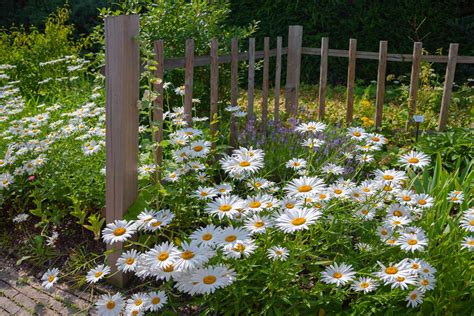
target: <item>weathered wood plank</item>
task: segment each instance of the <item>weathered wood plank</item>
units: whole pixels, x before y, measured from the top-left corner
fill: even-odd
[[[329,37],[322,37],[321,42],[321,56],[320,69],[319,92],[319,120],[323,120],[325,113],[325,107],[327,79],[328,61]]]
[[[233,37],[231,44],[231,106],[236,106],[238,98],[238,39]],[[236,119],[232,114],[231,118],[230,133],[230,145],[235,148],[237,144],[237,124]]]
[[[255,38],[250,38],[249,40],[248,61],[248,106],[247,111],[248,109],[247,119],[252,120],[254,117],[254,92],[255,70]]]
[[[155,92],[157,93],[157,97],[154,102],[153,120],[156,125],[153,127],[157,129],[154,133],[154,141],[159,144],[163,139],[163,121],[164,95],[163,83],[164,85],[164,44],[163,40],[159,40],[154,42],[154,51],[156,58],[157,64],[154,76],[159,79],[154,85]],[[158,167],[155,174],[157,183],[161,180],[161,168],[163,161],[163,147],[157,145],[155,152],[155,161]]]
[[[410,81],[409,100],[408,99],[409,105],[409,112],[407,121],[406,126],[406,130],[408,130],[410,125],[413,120],[413,116],[416,112],[416,108],[417,94],[419,85],[420,63],[420,59],[422,51],[422,42],[415,42],[413,48],[413,59],[411,73]]]
[[[282,45],[282,37],[277,37],[276,59],[275,74],[274,100],[274,120],[276,123],[279,119],[279,110],[280,100],[281,78],[281,67]]]
[[[138,154],[138,132],[139,120],[137,104],[139,97],[139,78],[140,64],[138,43],[134,39],[139,33],[139,15],[108,16],[105,21],[106,57],[106,221],[109,223],[122,218],[128,209],[136,199],[138,192],[138,178],[137,174]],[[115,263],[121,253],[122,243],[112,245],[108,245],[107,249],[116,249],[108,257],[108,262],[113,272],[109,280],[115,285],[123,287],[125,282],[124,274],[117,270]]]
[[[293,25],[289,27],[288,40],[287,72],[285,92],[285,106],[287,113],[291,116],[296,116],[298,109],[298,92],[300,77],[301,59],[302,45],[303,27],[298,25]]]
[[[218,121],[218,87],[219,75],[218,52],[218,43],[217,39],[211,39],[211,46],[210,52],[211,60],[210,83],[210,132],[213,140],[217,135],[218,127],[217,119]],[[215,149],[215,141],[212,141],[212,148]]]
[[[381,127],[382,119],[384,98],[385,88],[386,75],[387,55],[387,48],[388,44],[387,41],[380,41],[379,48],[379,59],[377,79],[376,103],[375,124],[376,128]]]
[[[348,126],[352,123],[353,117],[354,92],[355,82],[356,57],[357,47],[357,39],[350,39],[349,46],[349,59],[348,63],[347,86],[347,98],[346,102],[347,106],[346,119],[346,123]]]
[[[268,113],[268,105],[269,83],[269,51],[270,41],[269,37],[264,37],[264,59],[263,70],[262,93],[262,128],[265,132],[266,129]]]
[[[455,43],[451,43],[449,48],[448,61],[446,71],[442,98],[441,105],[438,128],[438,131],[443,131],[446,127],[448,119],[448,115],[450,100],[451,102],[452,89],[454,81],[455,72],[457,61],[457,56],[458,52],[459,44]]]
[[[185,118],[189,126],[192,126],[192,109],[193,87],[194,60],[194,39],[186,39],[185,58],[185,84],[184,107],[184,112]]]

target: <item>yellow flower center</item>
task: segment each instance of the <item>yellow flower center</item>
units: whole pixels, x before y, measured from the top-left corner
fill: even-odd
[[[125,228],[121,227],[117,228],[113,231],[113,233],[115,236],[120,236],[124,234],[125,234],[126,230]]]
[[[403,196],[402,200],[403,198],[403,201],[407,202],[411,200],[410,196]]]
[[[102,276],[103,272],[99,271],[95,273],[95,277],[98,278]]]
[[[425,279],[422,279],[420,283],[424,286],[425,286],[429,285],[429,281]]]
[[[362,191],[368,193],[366,192],[370,192],[370,189],[366,187],[362,189]]]
[[[264,226],[264,222],[260,220],[257,220],[259,221],[255,222],[254,226],[258,228],[262,227]]]
[[[126,264],[128,265],[132,265],[135,261],[134,258],[130,257],[126,260]]]
[[[240,243],[238,244],[234,247],[234,249],[235,251],[244,252],[246,247],[242,244]]]
[[[171,265],[164,267],[162,270],[165,272],[169,273],[174,271],[174,266],[172,265]]]
[[[419,242],[415,239],[409,239],[407,243],[410,245],[415,245]]]
[[[299,187],[298,190],[299,192],[304,193],[308,192],[312,190],[312,186],[308,185],[303,185]]]
[[[181,254],[181,258],[185,260],[189,260],[193,258],[196,255],[191,251],[187,250],[185,251]]]
[[[292,225],[297,226],[304,225],[302,224],[306,223],[306,219],[302,217],[297,217],[299,218],[296,218],[291,221]]]
[[[393,180],[394,178],[394,176],[390,175],[385,175],[383,176],[384,180]]]
[[[364,288],[368,288],[369,287],[369,283],[368,282],[364,282],[360,284],[360,287]]]
[[[336,194],[341,194],[343,191],[340,189],[335,189],[334,192]]]
[[[391,267],[387,267],[385,270],[386,273],[392,275],[397,273],[398,272],[398,268],[397,268],[393,266],[389,266]]]
[[[155,305],[159,304],[161,300],[159,297],[154,297],[151,301],[152,304]]]
[[[162,252],[164,253],[160,253],[157,257],[158,260],[160,261],[164,261],[168,259],[169,255],[167,252]]]
[[[213,238],[212,234],[208,233],[207,233],[202,236],[202,240],[208,241],[212,239]]]
[[[255,182],[255,187],[257,187],[258,188],[262,186],[263,185],[259,182]]]
[[[423,205],[425,205],[427,203],[426,200],[422,199],[418,201],[418,204]]]
[[[139,297],[137,300],[136,298],[135,305],[138,306],[139,306],[143,303],[141,299]]]
[[[225,240],[227,242],[232,242],[236,240],[238,238],[234,235],[230,235],[226,237]]]
[[[474,220],[471,220],[469,223],[470,226],[474,226]]]
[[[286,206],[286,208],[290,209],[294,208],[295,205],[291,203],[287,203]]]
[[[401,222],[397,220],[392,223],[395,225],[400,225],[401,223]]]
[[[388,239],[390,240],[387,240],[387,244],[393,245],[394,243],[395,245],[396,240],[392,239]]]
[[[163,223],[160,221],[153,221],[155,222],[151,223],[151,226],[154,227],[158,227]]]
[[[470,240],[470,242],[469,240],[467,244],[470,246],[474,246],[474,240]]]
[[[338,272],[335,272],[333,275],[334,278],[339,279],[342,277],[342,274]]]
[[[283,252],[279,250],[275,251],[276,254],[281,256],[282,254],[283,256]]]
[[[412,268],[416,270],[417,269],[419,268],[419,264],[415,263],[413,263],[412,266]]]
[[[115,305],[115,302],[111,301],[108,301],[106,305],[106,308],[110,310],[114,309]]]
[[[206,192],[201,192],[200,195],[204,197],[209,195],[208,194],[207,192]]]
[[[54,281],[55,280],[55,276],[54,275],[50,275],[48,278],[48,282],[50,283]]]
[[[194,151],[199,152],[203,150],[203,146],[197,145],[199,146],[195,146],[194,149],[193,147]]]
[[[380,141],[380,138],[378,137],[372,137],[371,139],[376,142]]]
[[[414,300],[417,298],[417,294],[416,293],[412,293],[410,296],[411,299]]]
[[[398,278],[397,276],[397,281],[400,282],[406,281],[405,280],[405,278],[401,276],[399,276]]]
[[[320,194],[319,197],[320,199],[324,199],[328,196],[325,194]]]
[[[250,207],[251,208],[257,208],[261,206],[261,203],[258,201],[252,201],[252,203],[251,201],[249,205]]]
[[[399,216],[398,217],[402,216],[403,213],[401,211],[397,210],[393,212],[394,217],[395,216]]]
[[[369,211],[365,209],[360,212],[365,215],[366,215],[370,212]]]
[[[357,131],[353,133],[354,136],[359,137],[361,136],[361,133]]]
[[[220,206],[219,209],[219,210],[223,212],[227,212],[231,210],[232,208],[232,206],[228,204],[224,204]]]
[[[240,167],[246,167],[250,166],[250,162],[248,161],[243,161],[239,163]]]
[[[212,275],[208,275],[203,278],[203,283],[208,285],[213,284],[215,283],[217,279],[216,277]]]
[[[413,158],[409,158],[408,161],[410,163],[415,164],[419,162],[419,159],[415,157],[411,157]]]
[[[387,235],[388,233],[388,231],[384,230],[382,230],[381,233],[381,235]]]
[[[139,313],[139,311],[138,310],[134,310],[130,313],[133,315],[138,315]]]

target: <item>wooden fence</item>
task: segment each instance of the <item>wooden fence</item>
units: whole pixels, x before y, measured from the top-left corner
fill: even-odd
[[[270,38],[264,37],[264,51],[255,51],[255,38],[249,38],[247,52],[238,52],[238,39],[233,39],[231,43],[231,54],[218,56],[218,41],[214,38],[210,44],[210,56],[194,56],[194,42],[191,38],[185,41],[185,58],[164,58],[165,43],[161,40],[155,42],[154,47],[157,63],[156,77],[163,79],[165,70],[184,68],[185,80],[184,108],[186,120],[192,125],[193,71],[196,66],[210,66],[210,108],[211,134],[217,133],[217,124],[214,119],[218,114],[219,65],[230,63],[231,75],[231,104],[236,106],[238,95],[238,70],[239,62],[248,61],[247,93],[248,97],[247,119],[255,118],[254,88],[255,84],[255,63],[257,59],[263,59],[263,73],[261,111],[262,123],[264,128],[268,118],[269,72],[270,58],[275,56],[274,93],[274,120],[280,119],[280,99],[282,56],[287,55],[287,68],[285,86],[285,108],[289,115],[296,116],[298,111],[298,90],[300,82],[301,62],[301,55],[320,55],[319,107],[318,118],[323,121],[325,115],[328,66],[328,57],[348,58],[346,123],[351,124],[353,118],[354,90],[357,59],[378,60],[375,125],[378,129],[382,124],[387,62],[412,62],[409,96],[409,127],[412,115],[416,112],[416,104],[421,61],[447,64],[439,121],[438,130],[443,131],[446,127],[456,64],[461,63],[474,64],[474,56],[458,56],[458,43],[450,44],[448,56],[421,55],[422,43],[415,41],[412,54],[400,54],[388,53],[388,41],[380,41],[379,52],[357,51],[357,39],[349,39],[349,50],[329,49],[329,38],[323,37],[320,48],[302,47],[303,30],[302,26],[290,26],[288,34],[288,47],[282,47],[282,37],[276,37],[276,48],[270,50]],[[106,17],[105,26],[106,50],[106,165],[106,221],[111,222],[122,217],[135,200],[138,194],[137,175],[138,149],[138,112],[140,60],[138,44],[135,39],[139,31],[139,17],[135,15]],[[163,81],[154,84],[159,97],[155,100],[153,118],[161,125],[163,120]],[[115,262],[120,253],[121,245],[113,246],[117,251],[109,256],[109,261],[115,268]],[[236,123],[234,118],[231,123],[231,143],[235,144],[236,134]],[[118,285],[123,285],[124,279],[122,274],[116,272],[112,281]],[[163,132],[160,126],[154,136],[155,141],[160,142],[163,138]],[[162,161],[162,148],[157,148],[156,159],[159,165]]]

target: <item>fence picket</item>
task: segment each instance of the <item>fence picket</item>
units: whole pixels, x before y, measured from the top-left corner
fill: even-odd
[[[184,104],[184,108],[185,118],[189,126],[193,125],[192,124],[192,107],[193,85],[194,59],[194,39],[186,39],[185,62],[185,89]]]
[[[231,106],[236,106],[238,98],[238,38],[233,38],[231,42]],[[230,145],[235,148],[237,144],[237,123],[236,119],[232,114],[231,118],[230,133]]]
[[[263,70],[262,93],[262,130],[264,131],[266,130],[268,111],[268,105],[269,83],[269,51],[270,41],[269,37],[264,37],[264,59]]]
[[[296,117],[298,109],[298,92],[300,77],[302,43],[303,27],[298,25],[293,25],[289,27],[288,39],[287,68],[287,74],[285,92],[285,107],[288,114]]]
[[[376,128],[380,127],[382,122],[382,118],[384,98],[385,87],[386,75],[387,55],[387,51],[388,41],[380,41],[379,48],[379,59],[377,79],[376,103],[375,124]]]
[[[137,173],[138,155],[138,138],[139,116],[137,104],[139,97],[139,77],[140,67],[139,48],[138,44],[134,39],[139,33],[139,15],[111,16],[105,19],[106,59],[105,57],[106,69],[106,212],[105,216],[108,223],[121,219],[138,195],[138,177]],[[122,242],[107,246],[107,250],[113,250],[107,257],[108,264],[112,269],[112,273],[108,280],[116,286],[123,287],[127,281],[124,274],[116,269],[116,260],[120,257],[122,249]]]
[[[356,55],[357,53],[357,39],[350,39],[349,46],[348,74],[347,75],[347,102],[346,123],[348,126],[352,123],[353,117],[354,92],[355,82]]]
[[[422,42],[415,42],[413,48],[413,59],[411,73],[410,81],[409,100],[409,113],[406,125],[406,130],[408,130],[412,122],[412,118],[416,111],[416,107],[417,95],[419,84],[420,60],[422,49]]]
[[[251,38],[249,39],[248,64],[248,111],[247,118],[251,121],[254,117],[254,92],[255,70],[255,38]]]
[[[439,118],[438,131],[444,131],[447,124],[449,106],[451,98],[453,84],[454,80],[459,44],[455,43],[451,43],[449,48],[448,59],[446,70],[442,99],[441,104],[440,114]]]
[[[154,102],[153,119],[156,125],[152,128],[156,128],[156,130],[153,135],[154,135],[154,141],[159,145],[163,139],[163,118],[164,98],[163,94],[164,92],[163,88],[164,80],[164,44],[163,40],[159,40],[154,42],[154,52],[156,57],[157,65],[155,72],[155,77],[159,79],[154,85],[155,92],[157,93],[157,97]],[[158,167],[155,173],[156,180],[158,183],[161,179],[161,167],[163,160],[163,147],[157,145],[155,152],[155,160]]]
[[[321,57],[320,70],[319,93],[319,104],[320,102],[319,111],[319,120],[323,120],[325,113],[325,106],[326,92],[327,80],[328,58],[328,51],[329,39],[326,37],[322,37],[321,42]]]
[[[210,57],[211,55],[210,86],[210,129],[211,137],[214,138],[217,136],[218,126],[218,90],[219,73],[218,54],[218,43],[217,39],[212,39],[211,42]],[[212,143],[212,148],[215,149],[215,140]]]
[[[280,37],[277,37],[276,60],[275,71],[275,77],[274,98],[274,120],[276,123],[279,119],[279,110],[280,100],[281,78],[281,67],[282,45],[282,37],[278,36]]]

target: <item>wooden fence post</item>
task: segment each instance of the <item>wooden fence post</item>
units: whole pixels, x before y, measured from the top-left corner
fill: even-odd
[[[445,79],[441,104],[440,114],[439,118],[438,131],[444,131],[447,124],[449,106],[451,98],[452,90],[454,79],[458,52],[459,44],[455,43],[451,43],[449,48],[448,61],[446,70]]]
[[[263,70],[262,93],[262,131],[266,131],[267,120],[268,112],[268,105],[269,83],[269,51],[270,41],[269,37],[264,37],[264,59]]]
[[[329,37],[322,37],[321,42],[321,57],[320,70],[319,93],[319,104],[320,102],[319,111],[319,120],[323,120],[325,113],[325,104],[326,92],[327,80],[328,58],[328,53]]]
[[[217,135],[218,127],[218,84],[219,74],[218,51],[218,43],[217,39],[211,39],[210,57],[211,61],[210,62],[210,115],[210,132],[213,140]],[[214,139],[212,142],[212,147],[214,150],[216,145]]]
[[[347,86],[347,103],[346,122],[347,126],[351,125],[353,118],[354,91],[355,83],[355,74],[357,54],[357,39],[350,39],[349,46],[349,59],[348,63]]]
[[[106,63],[106,178],[106,223],[121,219],[136,198],[138,193],[137,165],[138,161],[138,137],[139,115],[137,105],[139,97],[139,73],[140,69],[139,52],[139,47],[135,39],[139,32],[139,15],[121,15],[107,17],[105,21]],[[115,249],[107,258],[113,274],[108,280],[118,286],[123,287],[125,281],[123,273],[117,270],[115,262],[121,254],[122,243],[115,243],[111,245],[107,245],[107,249]]]
[[[297,116],[298,108],[298,91],[300,78],[301,58],[302,43],[303,27],[298,25],[289,26],[288,41],[287,66],[287,74],[285,92],[285,106],[287,113],[291,116]]]
[[[422,43],[420,42],[415,42],[413,48],[413,60],[412,65],[410,82],[409,99],[409,112],[406,127],[407,132],[413,120],[413,116],[416,112],[417,93],[419,85],[420,61],[421,61]]]
[[[159,79],[154,85],[155,92],[157,93],[157,97],[154,102],[153,119],[156,125],[151,128],[156,128],[154,135],[154,141],[157,145],[155,153],[155,158],[157,166],[156,171],[156,180],[158,183],[161,179],[161,171],[160,167],[162,166],[163,158],[163,148],[159,145],[163,138],[163,119],[164,97],[163,95],[164,91],[163,87],[164,81],[164,44],[163,40],[159,40],[154,42],[154,50],[156,57],[157,62],[157,66],[155,72],[155,77]]]
[[[383,110],[384,96],[386,76],[387,52],[387,48],[388,44],[387,41],[380,41],[379,48],[379,59],[377,81],[376,102],[375,125],[376,129],[381,127]]]
[[[276,123],[279,119],[279,106],[280,100],[281,78],[281,67],[282,45],[282,37],[277,37],[276,57],[275,76],[274,98],[274,120]]]
[[[231,44],[231,106],[237,106],[238,94],[238,39],[233,37]],[[230,145],[235,148],[237,144],[237,122],[235,117],[231,114],[230,138]]]
[[[192,126],[192,108],[193,86],[193,82],[194,60],[194,39],[186,39],[185,58],[185,87],[184,104],[184,108],[185,118],[189,126]]]
[[[254,117],[254,92],[255,70],[255,38],[251,38],[249,39],[248,62],[248,109],[247,120],[252,120]]]

